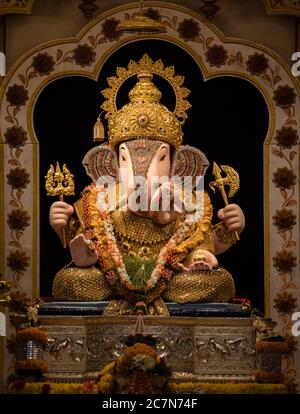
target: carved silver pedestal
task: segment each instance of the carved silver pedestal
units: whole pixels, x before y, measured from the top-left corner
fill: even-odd
[[[253,373],[256,368],[255,337],[255,332],[248,318],[208,317],[145,317],[145,334],[151,334],[158,338],[158,350],[160,355],[165,357],[173,372],[173,377],[179,380],[189,380],[196,379],[206,381],[253,381]],[[121,354],[123,346],[121,341],[124,336],[134,333],[135,317],[71,316],[41,316],[42,329],[49,335],[48,343],[43,357],[48,363],[49,369],[46,380],[73,382],[82,382],[88,379],[95,378],[102,367]]]

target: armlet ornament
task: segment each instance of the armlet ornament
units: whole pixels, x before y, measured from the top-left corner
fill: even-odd
[[[76,217],[72,216],[68,221],[68,222],[65,228],[65,233],[67,245],[69,245],[70,241],[78,234],[78,231],[80,227],[80,225],[79,221]]]

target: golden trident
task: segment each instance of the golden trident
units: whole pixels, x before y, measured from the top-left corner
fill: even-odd
[[[240,181],[238,173],[231,167],[226,165],[221,165],[221,169],[214,161],[213,166],[213,174],[216,180],[211,182],[210,181],[209,186],[215,194],[215,187],[219,188],[226,206],[229,204],[228,197],[230,198],[236,193],[240,185]],[[230,189],[228,195],[226,194],[224,186],[228,185]],[[238,233],[235,229],[235,234],[236,240],[240,240]],[[226,177],[222,177],[221,170],[222,170],[226,173]]]
[[[75,194],[75,190],[74,177],[64,163],[61,171],[61,169],[57,161],[55,171],[52,164],[50,164],[50,167],[45,178],[45,186],[48,196],[59,196],[60,201],[63,201],[64,195],[70,196]],[[63,247],[66,248],[66,241],[65,230],[63,227],[62,231],[62,235]]]

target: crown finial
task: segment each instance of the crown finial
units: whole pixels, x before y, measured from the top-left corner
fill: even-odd
[[[138,81],[137,83],[129,93],[129,97],[131,102],[141,102],[145,101],[158,103],[160,101],[162,94],[154,84],[152,81],[153,75],[149,71],[143,70],[137,75]]]

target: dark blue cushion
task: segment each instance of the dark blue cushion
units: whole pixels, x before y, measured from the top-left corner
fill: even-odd
[[[213,317],[250,317],[250,311],[243,308],[243,305],[230,303],[200,303],[198,304],[194,303],[180,304],[172,302],[166,303],[171,316],[190,316]],[[39,315],[75,315],[80,316],[97,315],[101,315],[104,309],[109,302],[107,301],[100,301],[96,302],[46,302],[41,305],[39,309]]]

